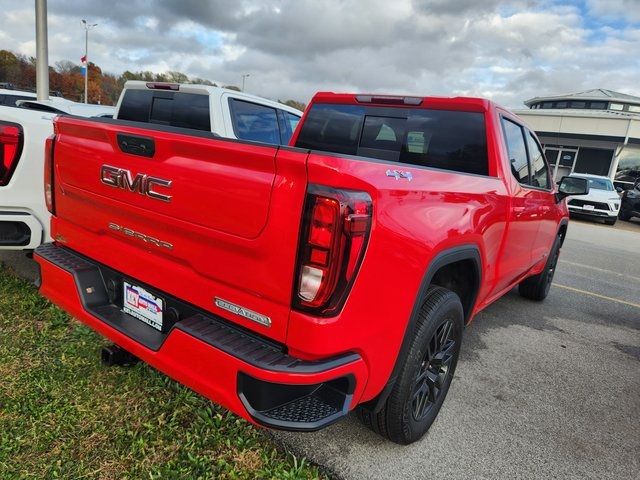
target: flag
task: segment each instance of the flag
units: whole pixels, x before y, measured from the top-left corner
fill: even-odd
[[[87,62],[87,58],[85,54],[84,56],[82,56],[80,60],[81,60],[81,63],[85,63]]]

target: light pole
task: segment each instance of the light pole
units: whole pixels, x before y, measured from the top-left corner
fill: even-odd
[[[249,74],[243,74],[242,77],[242,90],[244,93],[245,89],[245,79],[249,77],[251,75]]]
[[[49,81],[48,58],[48,44],[47,21],[47,4],[46,0],[36,0],[35,6],[36,10],[36,76],[37,98],[40,101],[49,99]]]
[[[84,103],[87,104],[88,102],[88,77],[89,73],[88,68],[89,68],[88,53],[88,38],[89,30],[97,26],[97,24],[90,24],[84,19],[82,19],[82,23],[85,29],[85,53],[84,60],[86,64],[85,75]]]

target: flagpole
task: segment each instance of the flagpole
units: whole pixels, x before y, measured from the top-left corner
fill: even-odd
[[[86,65],[85,69],[84,102],[86,105],[88,102],[88,34],[89,30],[86,25],[86,21],[85,24],[85,65]]]
[[[85,69],[85,75],[84,98],[84,104],[88,103],[88,63],[89,65],[88,56],[88,36],[89,30],[98,24],[89,24],[85,19],[81,19],[85,29],[85,53],[84,57]]]

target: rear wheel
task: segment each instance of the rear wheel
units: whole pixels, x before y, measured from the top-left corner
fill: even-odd
[[[624,221],[629,221],[631,218],[631,213],[627,211],[621,210],[620,210],[619,214],[619,218]]]
[[[557,236],[549,254],[547,263],[544,269],[540,274],[527,278],[520,283],[518,288],[520,295],[531,300],[540,301],[544,300],[548,294],[552,283],[560,253],[561,237]]]
[[[463,309],[459,298],[455,293],[440,287],[431,287],[427,293],[427,297],[420,311],[414,337],[400,373],[389,396],[379,413],[372,413],[359,406],[357,413],[362,422],[377,433],[398,444],[409,444],[418,440],[425,434],[434,421],[444,401],[451,383],[460,351],[464,321]]]

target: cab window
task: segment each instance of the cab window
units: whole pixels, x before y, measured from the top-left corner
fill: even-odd
[[[529,184],[529,168],[523,130],[521,126],[503,117],[502,122],[507,148],[509,156],[510,168],[513,175],[521,184]]]
[[[550,189],[550,185],[548,167],[541,148],[531,132],[527,132],[527,142],[530,160],[531,170],[531,185],[538,188]]]

